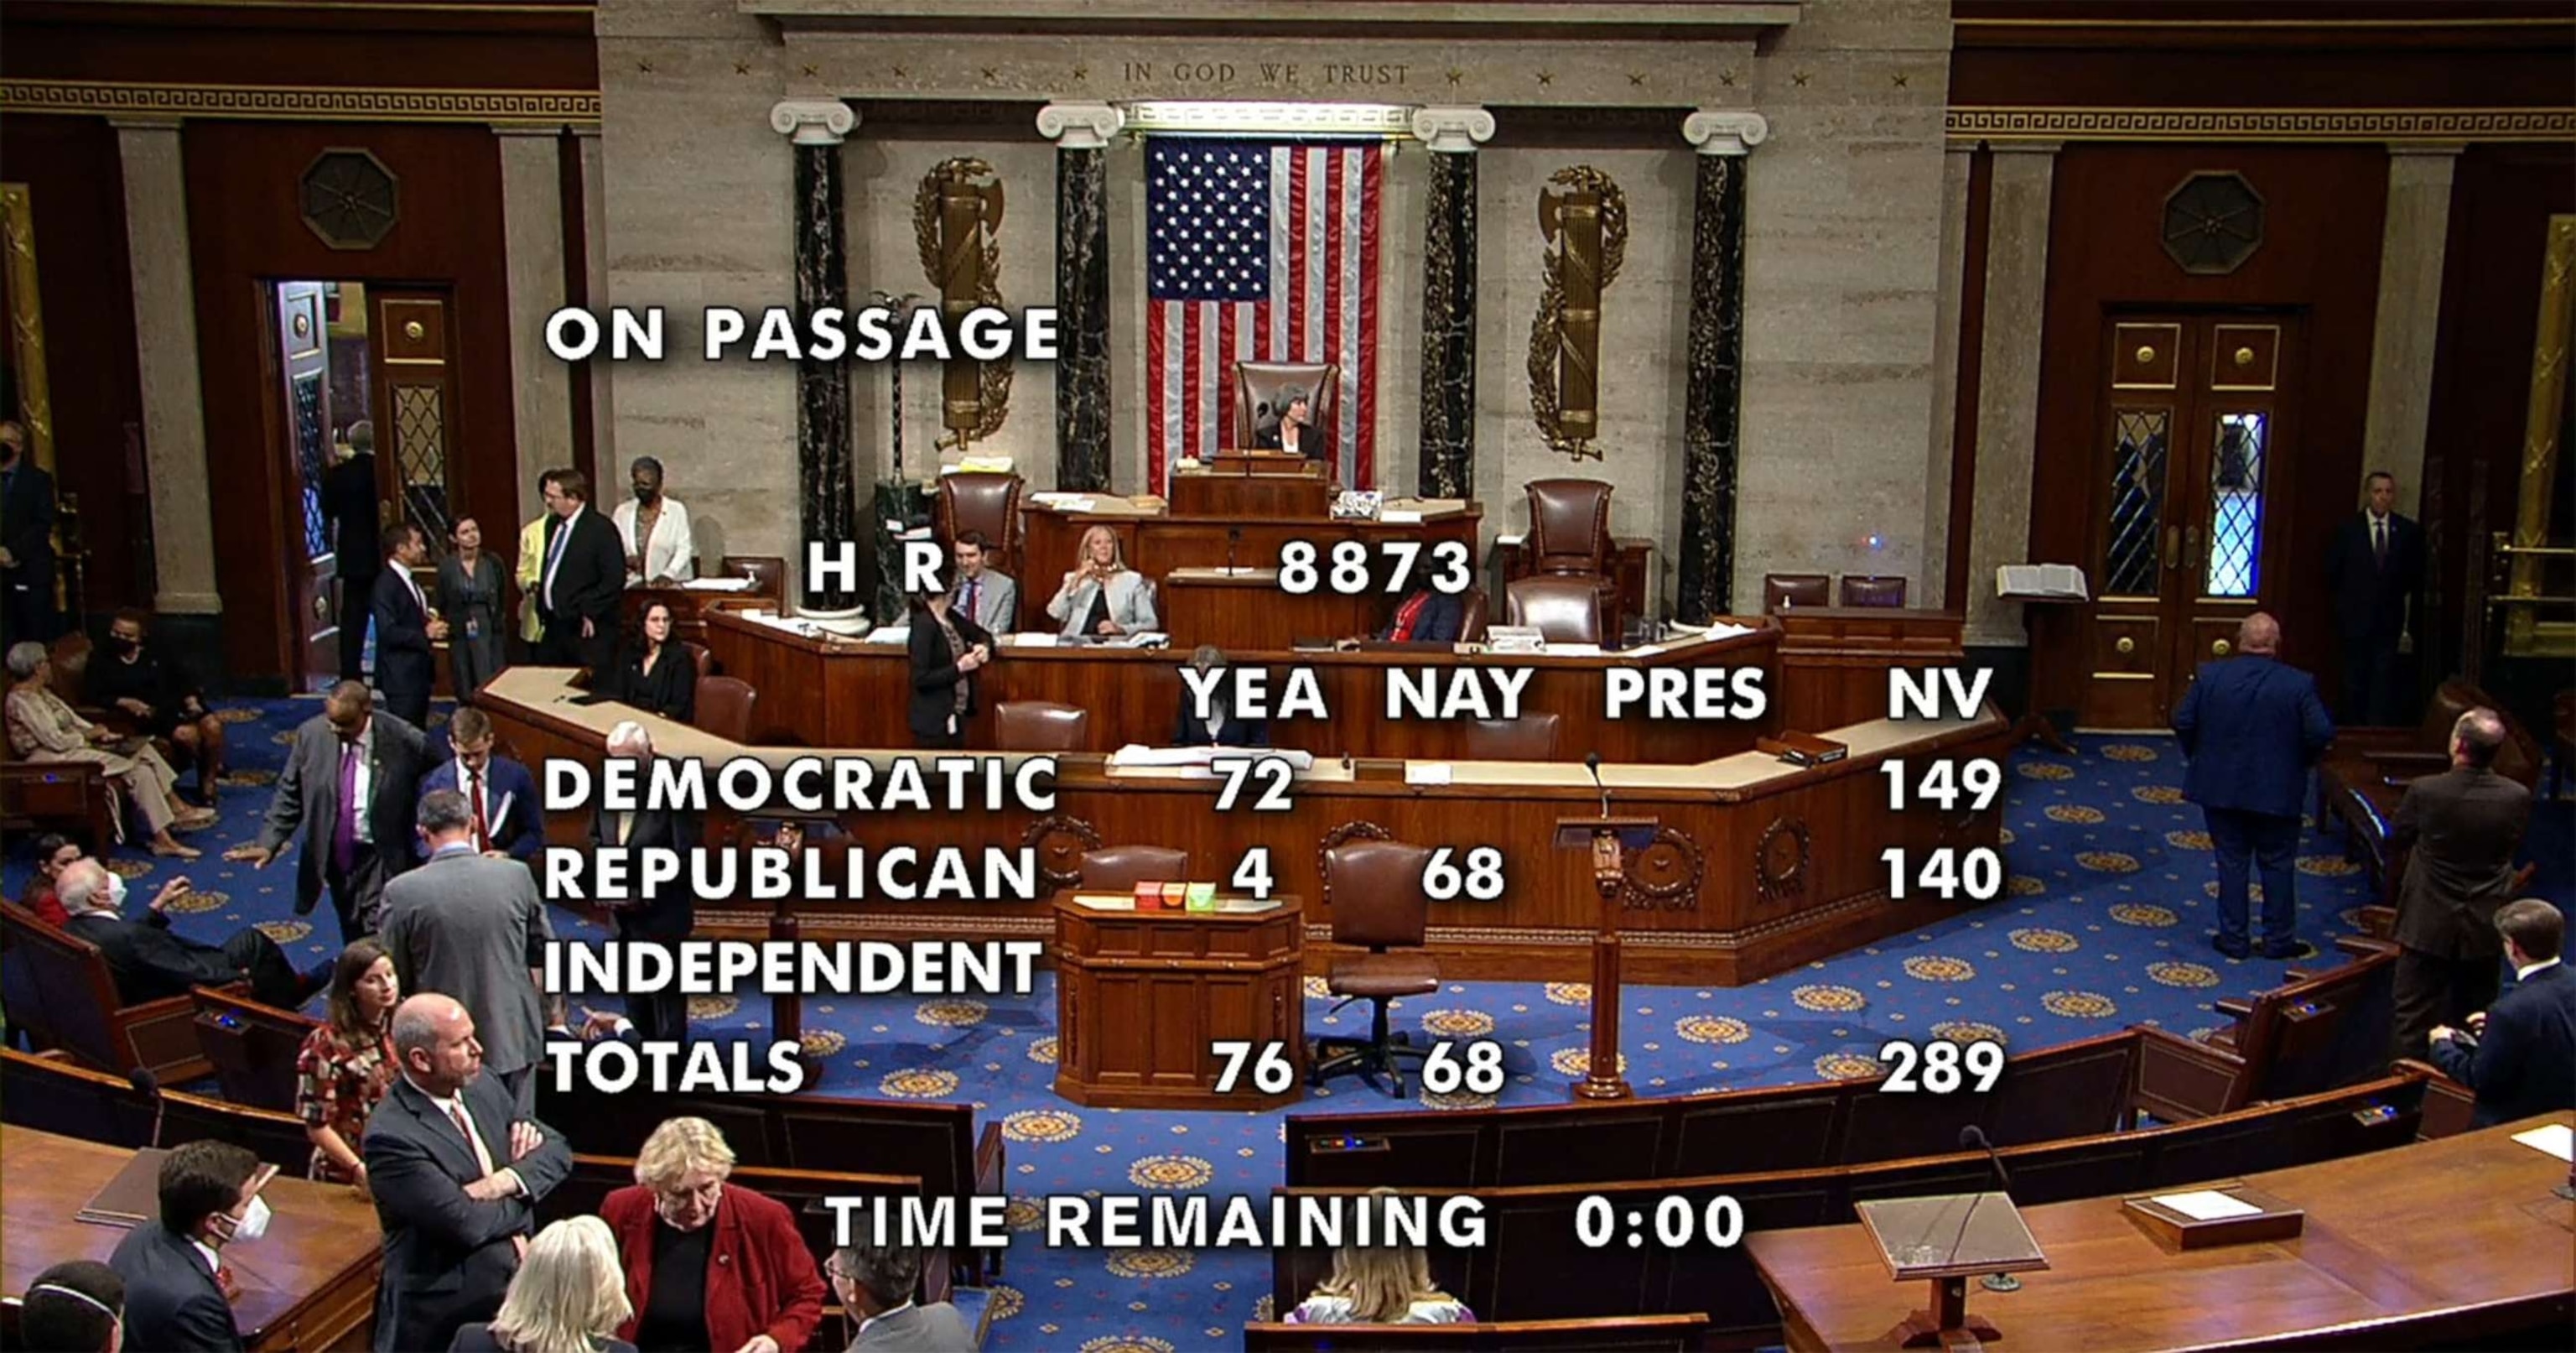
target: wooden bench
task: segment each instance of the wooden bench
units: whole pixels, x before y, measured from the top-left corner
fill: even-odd
[[[2391,825],[2407,784],[2421,776],[2443,773],[2450,767],[2449,742],[2456,720],[2472,708],[2485,707],[2498,713],[2507,734],[2492,766],[2496,773],[2536,788],[2542,764],[2540,746],[2510,711],[2487,692],[2456,677],[2437,687],[2419,724],[2411,727],[2360,727],[2340,730],[2317,766],[2317,823],[2321,832],[2331,824],[2345,832],[2345,855],[2365,865],[2381,902],[2391,904],[2406,861],[2389,843]]]
[[[295,1111],[298,1085],[298,1063],[306,1038],[323,1023],[298,1012],[265,1005],[234,993],[200,987],[191,992],[195,1012],[193,1024],[201,1050],[212,1065],[225,1099],[235,1103],[285,1112]]]
[[[13,835],[60,829],[81,842],[88,854],[104,859],[115,843],[119,804],[116,790],[98,764],[72,761],[31,761],[18,758],[5,736],[0,736],[0,829]]]
[[[1578,1238],[1578,1214],[1588,1196],[1605,1198],[1617,1218],[1639,1212],[1651,1227],[1659,1207],[1686,1208],[1697,1221],[1720,1195],[1736,1200],[1748,1231],[1849,1223],[1855,1202],[1990,1188],[1990,1165],[1982,1151],[1902,1160],[1750,1174],[1459,1190],[1483,1203],[1488,1236],[1480,1248],[1427,1245],[1434,1280],[1485,1320],[1569,1320],[1684,1311],[1707,1312],[1713,1347],[1749,1347],[1779,1342],[1778,1314],[1745,1249],[1706,1244],[1586,1247]],[[2193,1122],[2004,1148],[2015,1200],[2024,1205],[2158,1189],[2332,1159],[2404,1144],[2415,1138],[2418,1118],[2408,1107],[2422,1081],[2408,1074]],[[1293,1306],[1330,1273],[1332,1249],[1289,1245],[1273,1249],[1273,1297],[1280,1310]],[[1345,1188],[1282,1188],[1287,1198],[1361,1192]]]
[[[307,1172],[311,1150],[304,1123],[292,1114],[241,1105],[173,1089],[163,1089],[157,1096],[124,1078],[83,1067],[57,1055],[35,1055],[0,1048],[0,1118],[9,1123],[110,1145],[139,1148],[153,1143],[157,1126],[160,1145],[166,1147],[197,1139],[223,1140],[250,1149],[259,1159],[299,1178]]]
[[[1498,1322],[1439,1325],[1384,1325],[1247,1322],[1243,1328],[1246,1353],[1323,1353],[1365,1349],[1375,1353],[1482,1353],[1487,1350],[1580,1350],[1584,1353],[1674,1353],[1702,1348],[1709,1332],[1707,1315],[1695,1313],[1582,1320]]]
[[[129,1006],[122,1003],[103,952],[89,942],[46,923],[15,903],[0,902],[0,996],[11,1028],[26,1031],[38,1048],[60,1048],[94,1069],[120,1074],[137,1070],[150,1071],[161,1083],[177,1084],[209,1074],[212,1068],[199,1046],[193,1029],[194,1003],[184,995]]]
[[[2235,1020],[2206,1043],[2144,1025],[2135,1031],[2143,1038],[2135,1098],[2137,1109],[2170,1122],[2229,1112],[2257,1102],[2314,1093],[2356,1082],[2383,1071],[2393,1018],[2392,990],[2396,948],[2380,941],[2347,936],[2337,944],[2355,956],[2350,962],[2312,975],[2301,975],[2248,1001],[2220,999],[2213,1006]]]
[[[2124,1031],[2010,1058],[1994,1090],[1985,1094],[1885,1094],[1885,1077],[1664,1098],[1424,1114],[1404,1111],[1297,1115],[1287,1119],[1285,1180],[1292,1186],[1496,1187],[1804,1169],[1938,1153],[1955,1149],[1962,1127],[1976,1125],[2000,1146],[2111,1132],[2128,1125],[2141,1039]]]

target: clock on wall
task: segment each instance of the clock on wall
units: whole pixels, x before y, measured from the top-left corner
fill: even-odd
[[[2195,274],[2227,274],[2237,269],[2263,244],[2264,200],[2241,175],[2231,172],[2204,172],[2192,176],[2166,196],[2161,223],[2162,245],[2170,257],[2187,272]]]
[[[363,250],[375,247],[396,224],[398,213],[397,182],[392,172],[364,149],[330,149],[322,153],[305,171],[299,183],[299,203],[303,221],[328,247],[344,250]]]

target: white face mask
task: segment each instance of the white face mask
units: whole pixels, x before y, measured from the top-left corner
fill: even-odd
[[[255,1195],[241,1217],[232,1221],[228,1244],[259,1240],[265,1235],[272,1213],[263,1198]]]
[[[125,906],[127,894],[126,882],[122,876],[111,872],[108,881],[108,897],[111,908],[121,915]]]

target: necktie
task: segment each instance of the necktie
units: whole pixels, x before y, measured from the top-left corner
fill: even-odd
[[[460,1100],[451,1100],[448,1115],[465,1139],[484,1175],[488,1176],[494,1172],[495,1165],[487,1149],[464,1112]]]
[[[358,746],[354,743],[345,743],[341,756],[338,791],[338,802],[332,842],[333,860],[336,868],[344,875],[354,868],[356,848]]]
[[[2387,553],[2386,518],[2375,518],[2374,523],[2374,561],[2384,567]]]
[[[553,584],[572,529],[569,519],[559,519],[552,531],[541,587],[541,599],[543,608],[548,611],[554,610]]]
[[[970,578],[966,583],[965,610],[970,621],[976,619],[979,609],[979,580]]]
[[[492,849],[479,770],[469,768],[467,772],[469,783],[468,795],[472,808],[475,842],[478,853]]]

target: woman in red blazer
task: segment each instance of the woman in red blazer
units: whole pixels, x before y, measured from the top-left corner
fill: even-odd
[[[798,1353],[819,1323],[825,1287],[789,1209],[772,1199],[725,1182],[736,1159],[717,1129],[703,1118],[681,1117],[666,1121],[647,1139],[635,1165],[638,1184],[608,1194],[600,1213],[617,1237],[633,1315],[617,1334],[646,1353]]]

